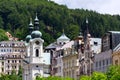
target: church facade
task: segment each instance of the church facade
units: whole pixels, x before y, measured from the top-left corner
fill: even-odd
[[[29,34],[26,38],[26,44],[25,42],[26,46],[26,54],[24,59],[23,60],[23,80],[34,80],[37,76],[42,77],[48,77],[50,72],[49,68],[50,64],[50,54],[48,53],[44,53],[43,50],[43,46],[44,40],[41,38],[42,34],[39,30],[39,21],[37,15],[36,16],[36,17],[34,21],[34,29],[33,27],[32,20],[30,21],[29,28],[30,33]]]

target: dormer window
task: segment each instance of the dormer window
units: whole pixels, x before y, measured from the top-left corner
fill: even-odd
[[[94,41],[94,45],[96,45],[97,47],[98,44],[99,43]]]
[[[61,42],[58,43],[61,45]]]
[[[39,57],[39,51],[40,50],[36,49],[36,57]]]

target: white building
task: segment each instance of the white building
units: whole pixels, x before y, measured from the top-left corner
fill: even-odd
[[[94,62],[94,71],[102,72],[106,72],[109,66],[112,65],[112,50],[107,50],[109,51],[102,52],[98,54],[95,55]]]
[[[101,51],[101,38],[90,38],[90,43],[92,51],[96,54],[99,54]]]
[[[63,53],[63,48],[62,47],[66,44],[70,42],[70,40],[64,33],[63,31],[63,33],[58,39],[57,37],[57,41],[53,43],[52,43],[46,47],[46,51],[51,52],[51,75],[54,76],[58,76],[63,77],[63,59],[62,61]]]
[[[38,32],[39,28],[39,21],[37,17],[37,14],[36,17],[34,21],[34,25],[35,31],[30,31],[32,32],[30,36],[29,34],[26,38],[26,55],[23,61],[24,61],[23,64],[23,80],[34,80],[37,76],[44,77],[48,77],[50,72],[49,70],[50,60],[50,54],[48,53],[44,53],[43,50],[43,46],[44,40],[41,38],[42,34],[39,30]],[[32,21],[31,21],[29,29],[32,29]]]

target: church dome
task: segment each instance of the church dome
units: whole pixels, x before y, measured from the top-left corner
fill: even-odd
[[[32,39],[31,35],[27,35],[26,40],[27,44],[30,40],[31,39]]]
[[[40,31],[36,30],[35,32],[34,30],[31,34],[32,38],[39,38],[43,35],[42,34]]]

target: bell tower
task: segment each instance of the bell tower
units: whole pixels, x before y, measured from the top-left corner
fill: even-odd
[[[50,54],[48,53],[44,53],[43,50],[43,46],[44,40],[41,38],[42,34],[39,30],[39,21],[37,17],[37,14],[36,17],[34,21],[34,31],[31,30],[33,30],[32,20],[31,22],[30,20],[30,25],[28,26],[30,26],[29,30],[32,31],[31,33],[31,35],[28,35],[31,37],[27,37],[26,40],[26,55],[24,59],[23,60],[23,79],[21,80],[35,80],[37,76],[43,77],[46,76],[46,77],[50,75],[49,74],[45,74],[44,71],[44,66],[47,66],[48,67],[48,71],[49,71],[50,59]],[[46,63],[44,62],[45,60],[46,62]]]

